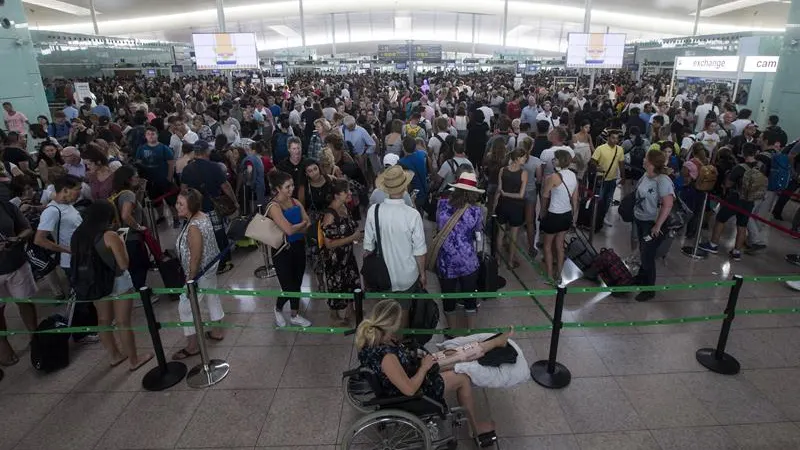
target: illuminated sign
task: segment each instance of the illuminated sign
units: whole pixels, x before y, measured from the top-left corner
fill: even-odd
[[[764,72],[773,73],[777,71],[779,56],[747,56],[745,59],[743,72]]]
[[[704,57],[680,57],[676,58],[676,64],[675,69],[679,71],[717,72],[738,72],[739,56],[706,56]]]

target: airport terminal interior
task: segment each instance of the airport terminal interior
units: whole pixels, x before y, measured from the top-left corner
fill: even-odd
[[[244,0],[0,0],[0,96],[4,118],[0,131],[0,450],[224,449],[321,450],[501,449],[506,450],[800,450],[800,90],[800,0],[484,0],[396,1]]]

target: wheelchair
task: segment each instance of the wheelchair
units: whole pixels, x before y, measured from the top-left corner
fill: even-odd
[[[462,407],[451,408],[418,392],[412,396],[384,396],[377,376],[374,372],[364,367],[359,367],[343,373],[345,397],[352,406],[359,411],[366,414],[354,423],[343,436],[341,450],[362,449],[389,450],[449,450],[458,448],[457,428],[469,422],[465,411]],[[496,444],[497,438],[494,432],[479,435],[476,442],[479,447],[488,447]]]

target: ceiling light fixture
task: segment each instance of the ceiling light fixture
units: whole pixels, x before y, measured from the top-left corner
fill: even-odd
[[[42,7],[78,16],[91,16],[91,10],[83,7],[78,6],[57,0],[23,0],[23,3]],[[101,13],[95,11],[96,15]]]
[[[297,32],[285,25],[272,25],[274,26],[269,26],[269,28],[281,35],[285,37],[296,38],[301,36]]]
[[[734,1],[702,9],[700,11],[700,17],[711,17],[742,9],[767,3],[788,3],[781,0],[734,0]],[[696,11],[692,11],[690,15],[695,17]]]

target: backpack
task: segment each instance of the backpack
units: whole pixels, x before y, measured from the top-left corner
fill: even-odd
[[[32,335],[30,351],[31,363],[33,367],[37,370],[49,373],[66,367],[69,363],[69,333],[43,333],[46,331],[68,327],[68,320],[64,317],[58,314],[54,314],[43,320],[36,329],[37,333]]]
[[[122,193],[129,192],[133,192],[129,190],[123,190],[119,192],[108,198],[108,202],[110,202],[114,209],[115,214],[115,218],[120,227],[125,226],[122,221],[120,208],[118,206],[117,201],[119,197]]]
[[[643,165],[646,155],[646,151],[644,147],[640,145],[636,145],[632,147],[629,153],[630,155],[630,164],[632,168],[643,169]]]
[[[273,135],[273,159],[276,161],[280,161],[289,157],[288,144],[289,134],[279,130]]]
[[[145,130],[144,126],[139,125],[130,130],[127,137],[128,146],[130,154],[135,154],[140,147],[146,143]]]
[[[412,299],[409,311],[409,328],[414,329],[426,329],[435,330],[439,321],[439,310],[436,302],[428,299]],[[421,346],[429,342],[432,336],[431,334],[413,334],[406,336],[406,339],[412,341]]]
[[[405,135],[414,138],[416,138],[419,133],[420,130],[422,130],[422,127],[418,125],[414,127],[409,124],[405,124]]]
[[[768,179],[768,184],[767,189],[774,192],[781,191],[787,187],[791,178],[791,170],[788,155],[780,153],[777,153],[772,156],[771,168]]]
[[[698,175],[694,182],[695,189],[699,191],[706,192],[713,190],[716,185],[718,178],[718,172],[716,167],[712,164],[707,164],[703,165],[698,159],[695,158],[691,160],[698,168]]]
[[[115,269],[109,266],[97,252],[97,246],[103,239],[102,232],[95,240],[95,245],[88,253],[90,257],[85,258],[86,253],[77,253],[72,255],[70,271],[70,283],[78,300],[97,300],[107,296],[113,292],[114,282],[116,276]],[[75,248],[79,247],[72,242],[70,247]]]
[[[452,158],[454,154],[454,150],[456,142],[456,138],[453,136],[448,134],[446,138],[442,139],[442,138],[438,133],[433,136],[441,143],[439,151],[439,155],[440,161],[442,157],[448,158]]]
[[[749,202],[760,200],[764,198],[767,189],[768,181],[767,177],[756,167],[751,167],[745,163],[740,164],[745,170],[741,180],[740,189],[740,193],[741,199]]]

